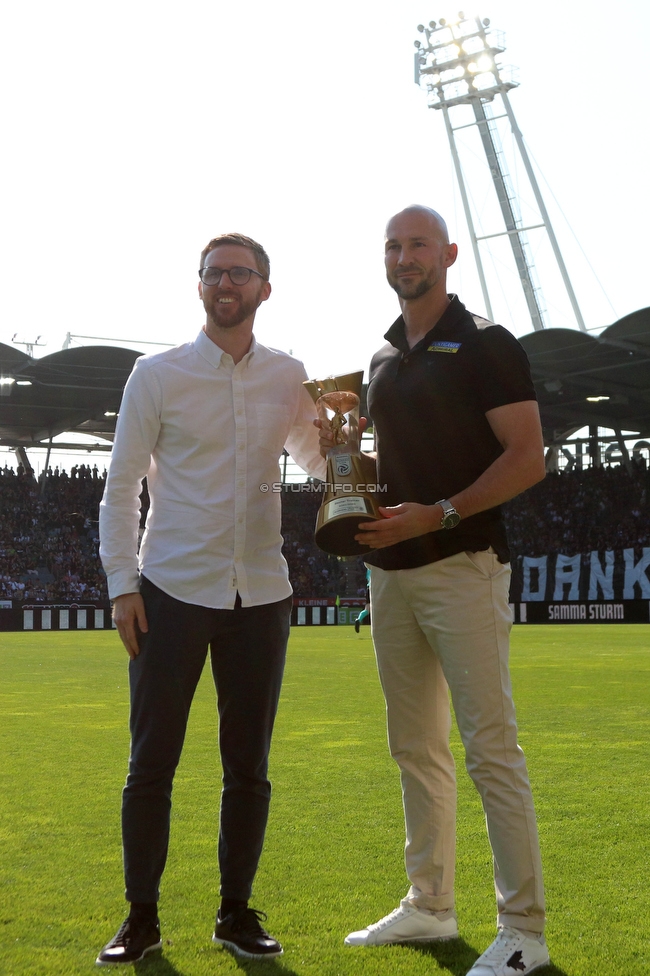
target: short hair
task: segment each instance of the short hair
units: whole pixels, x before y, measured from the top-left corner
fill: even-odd
[[[270,276],[270,260],[263,246],[251,238],[247,236],[237,233],[226,233],[218,236],[212,239],[204,249],[201,254],[200,268],[204,268],[204,263],[209,253],[216,248],[223,245],[235,245],[245,247],[253,252],[257,265],[257,269],[267,281]]]

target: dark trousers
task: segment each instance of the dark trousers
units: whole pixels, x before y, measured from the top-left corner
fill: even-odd
[[[234,610],[215,610],[181,602],[164,593],[144,577],[140,584],[150,630],[141,637],[140,653],[129,665],[131,708],[131,750],[129,772],[123,793],[122,820],[126,897],[131,902],[153,902],[159,899],[159,885],[167,857],[173,777],[180,758],[192,699],[204,665],[209,645],[219,716],[219,742],[223,771],[223,782],[218,849],[222,897],[240,900],[249,899],[262,848],[268,814],[271,789],[267,774],[271,737],[281,687],[290,623],[291,598],[270,604],[242,609],[239,599]]]

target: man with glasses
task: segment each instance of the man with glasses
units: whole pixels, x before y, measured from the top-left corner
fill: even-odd
[[[168,848],[172,782],[181,753],[191,702],[209,649],[217,695],[223,780],[218,851],[222,894],[213,940],[251,959],[278,957],[283,949],[259,924],[266,916],[247,905],[262,848],[269,807],[268,756],[281,683],[290,623],[291,592],[280,532],[280,495],[267,490],[279,477],[279,458],[284,447],[308,473],[323,477],[313,403],[302,384],[307,377],[301,364],[286,354],[261,346],[252,335],[256,310],[271,294],[268,256],[260,245],[244,235],[228,234],[212,239],[201,255],[199,294],[206,311],[206,324],[195,340],[165,352],[139,359],[125,388],[100,518],[101,550],[117,629],[129,655],[131,754],[121,810],[128,917],[97,958],[97,965],[136,962],[162,945],[156,904]],[[151,504],[139,554],[137,545],[141,481],[146,475]]]

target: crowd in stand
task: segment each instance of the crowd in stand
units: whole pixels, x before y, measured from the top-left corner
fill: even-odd
[[[365,569],[360,559],[355,561],[354,571],[351,579],[348,565],[335,557],[325,553],[314,544],[313,537],[318,509],[322,500],[322,495],[319,491],[291,490],[310,487],[308,483],[303,486],[287,486],[282,496],[282,532],[284,540],[283,553],[288,563],[291,582],[296,595],[307,597],[362,596],[365,592]]]
[[[98,557],[97,511],[104,489],[105,473],[100,476],[97,468],[81,465],[72,468],[70,472],[51,470],[37,483],[20,468],[16,471],[7,467],[0,469],[0,598],[29,602],[61,602],[72,603],[101,601],[106,597],[105,578]]]
[[[36,482],[20,468],[16,472],[6,466],[0,470],[0,598],[24,602],[90,603],[107,600],[106,580],[98,555],[98,507],[104,490],[106,473],[81,465],[68,473],[50,470]],[[319,491],[293,491],[289,485],[283,496],[283,549],[296,595],[310,597],[356,596],[365,594],[365,570],[360,560],[352,567],[318,549],[312,539],[316,516],[322,497]],[[148,502],[145,490],[143,494],[143,526]]]
[[[538,556],[558,552],[569,556],[592,551],[619,550],[624,548],[650,546],[650,473],[643,462],[633,464],[629,473],[624,466],[597,467],[569,473],[548,474],[545,479],[503,507],[512,555]]]
[[[98,556],[98,507],[103,493],[106,474],[82,464],[68,472],[50,469],[36,481],[21,469],[0,468],[0,599],[27,602],[95,603],[107,600],[106,581]],[[582,471],[548,475],[545,480],[503,507],[514,561],[522,554],[533,556],[561,552],[567,555],[650,545],[650,473],[641,465],[628,472],[623,466],[586,469]],[[316,516],[322,497],[319,492],[288,485],[282,496],[284,551],[296,597],[362,596],[365,592],[365,570],[361,559],[342,561],[319,550],[312,539]]]

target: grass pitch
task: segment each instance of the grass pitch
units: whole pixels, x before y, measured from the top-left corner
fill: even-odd
[[[165,949],[134,968],[147,976],[228,976],[242,970],[264,976],[409,976],[438,973],[462,976],[493,937],[495,912],[489,852],[479,800],[462,767],[462,754],[456,733],[452,742],[459,765],[457,902],[462,938],[441,945],[348,949],[341,944],[345,934],[393,910],[407,888],[402,859],[403,825],[397,769],[386,753],[383,705],[366,628],[358,638],[351,627],[293,629],[272,757],[273,800],[266,847],[251,903],[269,911],[269,930],[284,943],[285,955],[273,963],[244,962],[209,942],[219,891],[216,859],[219,783],[214,694],[207,670],[199,686],[175,787],[171,848],[160,904]],[[124,913],[118,809],[128,753],[126,657],[115,632],[0,634],[1,701],[0,832],[0,974],[68,976],[93,973],[96,951],[113,935]],[[650,686],[649,628],[643,625],[516,627],[513,633],[512,669],[520,728],[536,799],[546,875],[552,966],[539,972],[545,976],[637,976],[650,971],[648,951],[649,779],[647,769]]]

